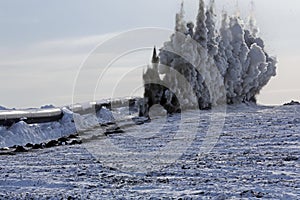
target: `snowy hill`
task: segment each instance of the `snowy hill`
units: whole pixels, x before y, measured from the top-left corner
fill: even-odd
[[[166,165],[162,162],[158,162],[156,167],[147,162],[148,170],[144,173],[121,170],[120,166],[135,163],[135,160],[128,160],[134,151],[144,153],[145,159],[139,160],[140,164],[147,161],[147,155],[152,152],[164,147],[171,142],[182,132],[189,131],[176,128],[180,118],[176,115],[166,117],[156,117],[152,122],[141,125],[129,125],[125,123],[128,113],[123,110],[123,118],[117,124],[125,132],[108,136],[115,145],[124,150],[123,154],[117,161],[113,159],[103,160],[99,159],[90,149],[96,145],[100,144],[104,137],[104,127],[81,133],[79,137],[86,138],[83,144],[74,146],[60,146],[48,149],[36,150],[14,155],[0,155],[0,198],[24,199],[71,198],[88,199],[135,198],[158,199],[162,198],[223,199],[233,198],[238,199],[246,198],[254,199],[258,198],[269,199],[297,199],[300,194],[298,189],[300,181],[299,170],[300,106],[277,106],[273,107],[241,105],[237,106],[229,106],[226,113],[225,122],[219,138],[212,151],[202,155],[199,153],[210,123],[211,111],[201,111],[200,116],[187,113],[190,127],[199,126],[193,141],[183,154],[171,164]],[[15,125],[12,129],[20,129],[26,134],[30,134],[29,127],[21,123]],[[177,146],[177,149],[184,149],[184,146]],[[60,124],[52,124],[58,127]],[[169,152],[171,156],[173,152]]]

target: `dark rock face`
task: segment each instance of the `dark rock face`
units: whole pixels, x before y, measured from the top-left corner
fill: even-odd
[[[61,142],[66,142],[70,139],[63,137],[61,138],[59,138],[58,141]]]
[[[15,155],[19,153],[23,153],[33,151],[31,150],[36,150],[40,149],[58,147],[58,146],[73,145],[79,145],[83,143],[83,142],[78,134],[72,134],[66,137],[62,137],[56,140],[53,140],[43,143],[36,144],[28,143],[27,144],[23,146],[19,145],[15,145],[10,147],[0,148],[0,155]],[[123,133],[124,131],[120,128],[116,126],[114,128],[110,129],[110,134],[119,133]]]
[[[129,105],[129,113],[130,115],[134,113],[137,113],[139,111],[138,109],[138,105],[139,101],[136,99],[130,99],[128,103]]]
[[[252,190],[246,190],[240,193],[240,195],[241,197],[246,198],[254,198],[252,197],[257,198],[262,198],[264,197],[264,193],[260,192],[256,192]]]
[[[140,110],[139,116],[147,116],[148,118],[149,113],[149,109],[154,105],[158,104],[164,107],[165,110],[169,113],[180,113],[181,111],[180,104],[177,97],[167,88],[161,85],[157,84],[146,84],[145,87],[144,100],[145,98],[144,104]],[[166,93],[171,93],[172,97],[170,102],[167,98],[167,97]]]
[[[43,149],[44,148],[42,143],[40,144],[34,144],[32,148],[33,149]]]
[[[153,66],[147,69],[143,76],[144,82],[144,102],[140,106],[139,112],[139,116],[143,116],[148,117],[149,113],[149,110],[152,106],[157,104],[162,106],[166,110],[168,114],[179,113],[183,110],[181,109],[194,108],[196,105],[180,104],[180,99],[182,96],[177,95],[183,95],[186,91],[184,84],[190,84],[189,86],[192,88],[193,92],[197,99],[198,103],[197,107],[200,109],[210,109],[211,107],[209,90],[208,89],[201,74],[189,63],[179,56],[173,53],[162,50],[161,54],[170,54],[170,56],[163,56],[168,58],[172,58],[171,60],[165,59],[167,60],[160,61],[161,64],[167,66],[171,65],[171,68],[175,70],[178,74],[182,75],[185,79],[185,83],[183,83],[181,88],[173,88],[172,80],[167,73],[164,78],[159,77],[158,68],[159,59],[156,54],[156,50],[154,48],[152,62]],[[193,84],[193,80],[197,80],[197,84]],[[177,93],[173,92],[177,89]]]
[[[117,126],[113,126],[115,127],[111,127],[106,130],[104,134],[107,136],[108,135],[122,133],[124,133],[124,129],[123,131],[120,127]]]
[[[71,145],[82,144],[82,141],[80,140],[73,140],[68,144]]]
[[[54,140],[52,140],[50,141],[44,145],[46,146],[44,147],[49,148],[54,147],[58,145],[58,141]]]
[[[300,105],[300,102],[292,100],[291,102],[287,103],[284,104],[284,106],[298,105]]]
[[[15,150],[15,152],[20,152],[18,153],[22,152],[26,152],[29,150],[27,150],[22,146],[17,146]]]
[[[78,138],[78,134],[72,134],[67,137],[70,139],[74,139]]]
[[[25,147],[30,148],[34,147],[33,146],[33,144],[29,143],[28,142],[25,146]]]

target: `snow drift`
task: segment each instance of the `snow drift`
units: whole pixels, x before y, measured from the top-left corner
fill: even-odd
[[[265,50],[264,42],[258,35],[258,29],[255,24],[255,20],[253,16],[250,17],[246,25],[238,15],[230,16],[223,10],[220,28],[216,29],[216,15],[214,11],[214,1],[211,0],[207,8],[204,1],[199,0],[199,9],[195,26],[193,22],[186,23],[184,17],[184,8],[182,3],[180,12],[176,14],[175,33],[171,36],[170,41],[166,42],[160,50],[159,56],[154,50],[152,65],[148,67],[143,76],[145,88],[145,104],[141,110],[141,115],[147,115],[149,108],[155,104],[160,104],[164,106],[168,112],[177,112],[184,108],[189,108],[197,106],[201,109],[207,109],[224,103],[233,104],[245,102],[256,102],[256,97],[264,86],[268,83],[272,76],[276,76],[276,59],[268,54]],[[185,81],[178,81],[180,75],[184,76]],[[193,92],[187,92],[187,87],[191,87]]]
[[[53,122],[43,123],[29,124],[23,121],[20,121],[8,127],[0,126],[0,148],[9,147],[16,145],[20,145],[24,146],[28,143],[35,144],[46,142],[57,139],[62,137],[66,137],[79,131],[83,131],[94,126],[95,127],[99,126],[99,124],[103,124],[114,121],[113,116],[110,110],[103,107],[96,113],[96,117],[94,114],[87,114],[81,115],[70,110],[70,108],[64,107],[60,109],[63,113],[63,117],[59,121]]]

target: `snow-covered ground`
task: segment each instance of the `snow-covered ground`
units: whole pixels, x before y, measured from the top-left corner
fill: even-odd
[[[85,141],[81,145],[56,147],[31,151],[14,155],[0,155],[0,199],[86,199],[90,198],[95,199],[169,199],[173,198],[192,199],[253,199],[257,198],[270,199],[299,199],[300,195],[300,136],[300,106],[279,106],[273,107],[241,105],[237,106],[228,106],[224,126],[218,141],[212,151],[204,155],[199,156],[199,150],[209,126],[211,111],[200,111],[200,115],[188,115],[195,118],[189,118],[190,127],[199,127],[193,141],[182,156],[171,164],[155,170],[148,169],[145,173],[124,172],[117,167],[109,167],[106,162],[93,155],[88,147],[97,141],[104,140],[103,127],[81,133],[80,137]],[[119,124],[124,133],[110,135],[118,146],[129,151],[139,151],[154,150],[169,143],[173,138],[180,115],[174,115],[166,119],[162,117],[138,126],[131,123],[126,124],[124,120]],[[160,130],[161,124],[167,124],[159,134],[151,133],[152,137],[140,137],[137,144],[131,137],[127,138],[123,134],[129,134],[135,138],[152,130]],[[126,118],[125,111],[119,110],[119,115]],[[123,156],[124,161],[129,157]]]

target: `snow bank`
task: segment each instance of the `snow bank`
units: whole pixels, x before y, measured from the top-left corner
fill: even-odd
[[[75,133],[79,131],[83,131],[92,127],[99,126],[99,124],[104,124],[110,122],[114,122],[113,116],[110,110],[103,107],[100,111],[95,114],[88,114],[82,115],[75,113],[65,107],[60,110],[63,112],[63,116],[61,120],[54,122],[35,124],[30,125],[23,121],[14,124],[10,127],[6,127],[0,126],[0,148],[9,147],[16,145],[25,145],[28,143],[34,144],[38,144],[63,137],[68,136]]]
[[[0,147],[10,147],[16,145],[25,145],[28,143],[37,144],[48,141],[53,139],[57,139],[61,137],[69,135],[76,132],[75,126],[73,121],[72,123],[72,116],[67,114],[64,111],[64,116],[59,122],[55,122],[29,125],[23,121],[16,123],[10,127],[0,127]]]

